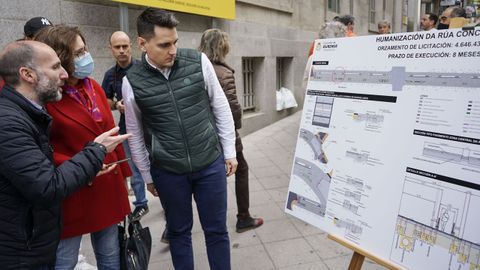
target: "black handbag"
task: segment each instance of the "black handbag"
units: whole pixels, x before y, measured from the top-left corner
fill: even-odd
[[[121,270],[147,270],[150,258],[152,241],[150,231],[148,227],[144,228],[141,225],[140,221],[129,222],[128,227],[128,232],[125,228],[127,222],[125,218],[123,225],[118,225],[120,253]]]

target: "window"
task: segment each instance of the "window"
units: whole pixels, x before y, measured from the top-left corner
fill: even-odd
[[[277,90],[284,86],[284,71],[282,58],[277,58],[277,67],[276,88]]]
[[[375,25],[376,23],[376,1],[374,0],[369,0],[369,23]]]
[[[256,106],[254,84],[254,58],[243,58],[242,61],[243,84],[244,89],[243,94],[243,111],[254,111]]]
[[[276,90],[280,89],[282,87],[289,88],[287,89],[292,89],[293,85],[293,71],[292,69],[293,57],[278,57],[276,61]]]
[[[336,13],[340,13],[340,0],[328,0],[328,10]]]

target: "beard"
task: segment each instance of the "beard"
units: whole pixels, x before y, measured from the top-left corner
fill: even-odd
[[[47,76],[40,72],[37,73],[39,78],[37,85],[35,86],[35,90],[38,96],[39,101],[44,105],[45,104],[51,102],[55,102],[61,100],[62,96],[58,83],[55,79],[49,80]]]

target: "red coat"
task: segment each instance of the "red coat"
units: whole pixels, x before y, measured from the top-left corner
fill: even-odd
[[[98,231],[119,222],[130,212],[130,205],[128,199],[128,195],[124,181],[131,173],[128,162],[118,164],[116,169],[109,173],[95,178],[92,185],[83,187],[66,198],[63,204],[63,224],[62,239]],[[99,110],[102,112],[103,122],[99,123],[95,122],[84,106],[63,92],[61,101],[47,105],[47,110],[53,118],[53,123],[51,133],[51,143],[53,147],[55,164],[58,165],[69,159],[81,150],[87,142],[92,141],[100,134],[114,127],[114,120],[104,92],[97,82],[91,79],[96,96]],[[106,156],[104,163],[107,163],[125,158],[124,148],[120,144],[114,151]]]

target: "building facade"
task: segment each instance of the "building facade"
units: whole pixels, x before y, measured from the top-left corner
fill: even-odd
[[[309,46],[316,36],[320,25],[338,15],[351,14],[356,18],[354,31],[359,35],[376,34],[378,21],[385,19],[391,22],[393,32],[400,32],[406,29],[402,15],[406,13],[405,1],[383,0],[235,0],[235,20],[229,20],[187,13],[175,12],[180,22],[179,29],[179,47],[196,48],[199,44],[202,31],[213,27],[222,29],[230,34],[232,47],[227,62],[236,70],[235,75],[238,95],[244,109],[244,124],[241,133],[245,135],[274,122],[302,108],[304,92],[301,85]],[[24,22],[35,16],[45,16],[55,24],[78,25],[86,37],[87,45],[95,60],[95,72],[93,76],[96,80],[102,81],[104,72],[115,63],[108,48],[110,34],[117,30],[126,28],[132,39],[135,57],[141,56],[136,41],[135,19],[145,7],[102,0],[0,0],[0,30],[2,34],[0,45],[2,49],[7,43],[22,37]],[[298,108],[276,111],[276,91],[281,87],[286,87],[293,92],[299,104]]]

